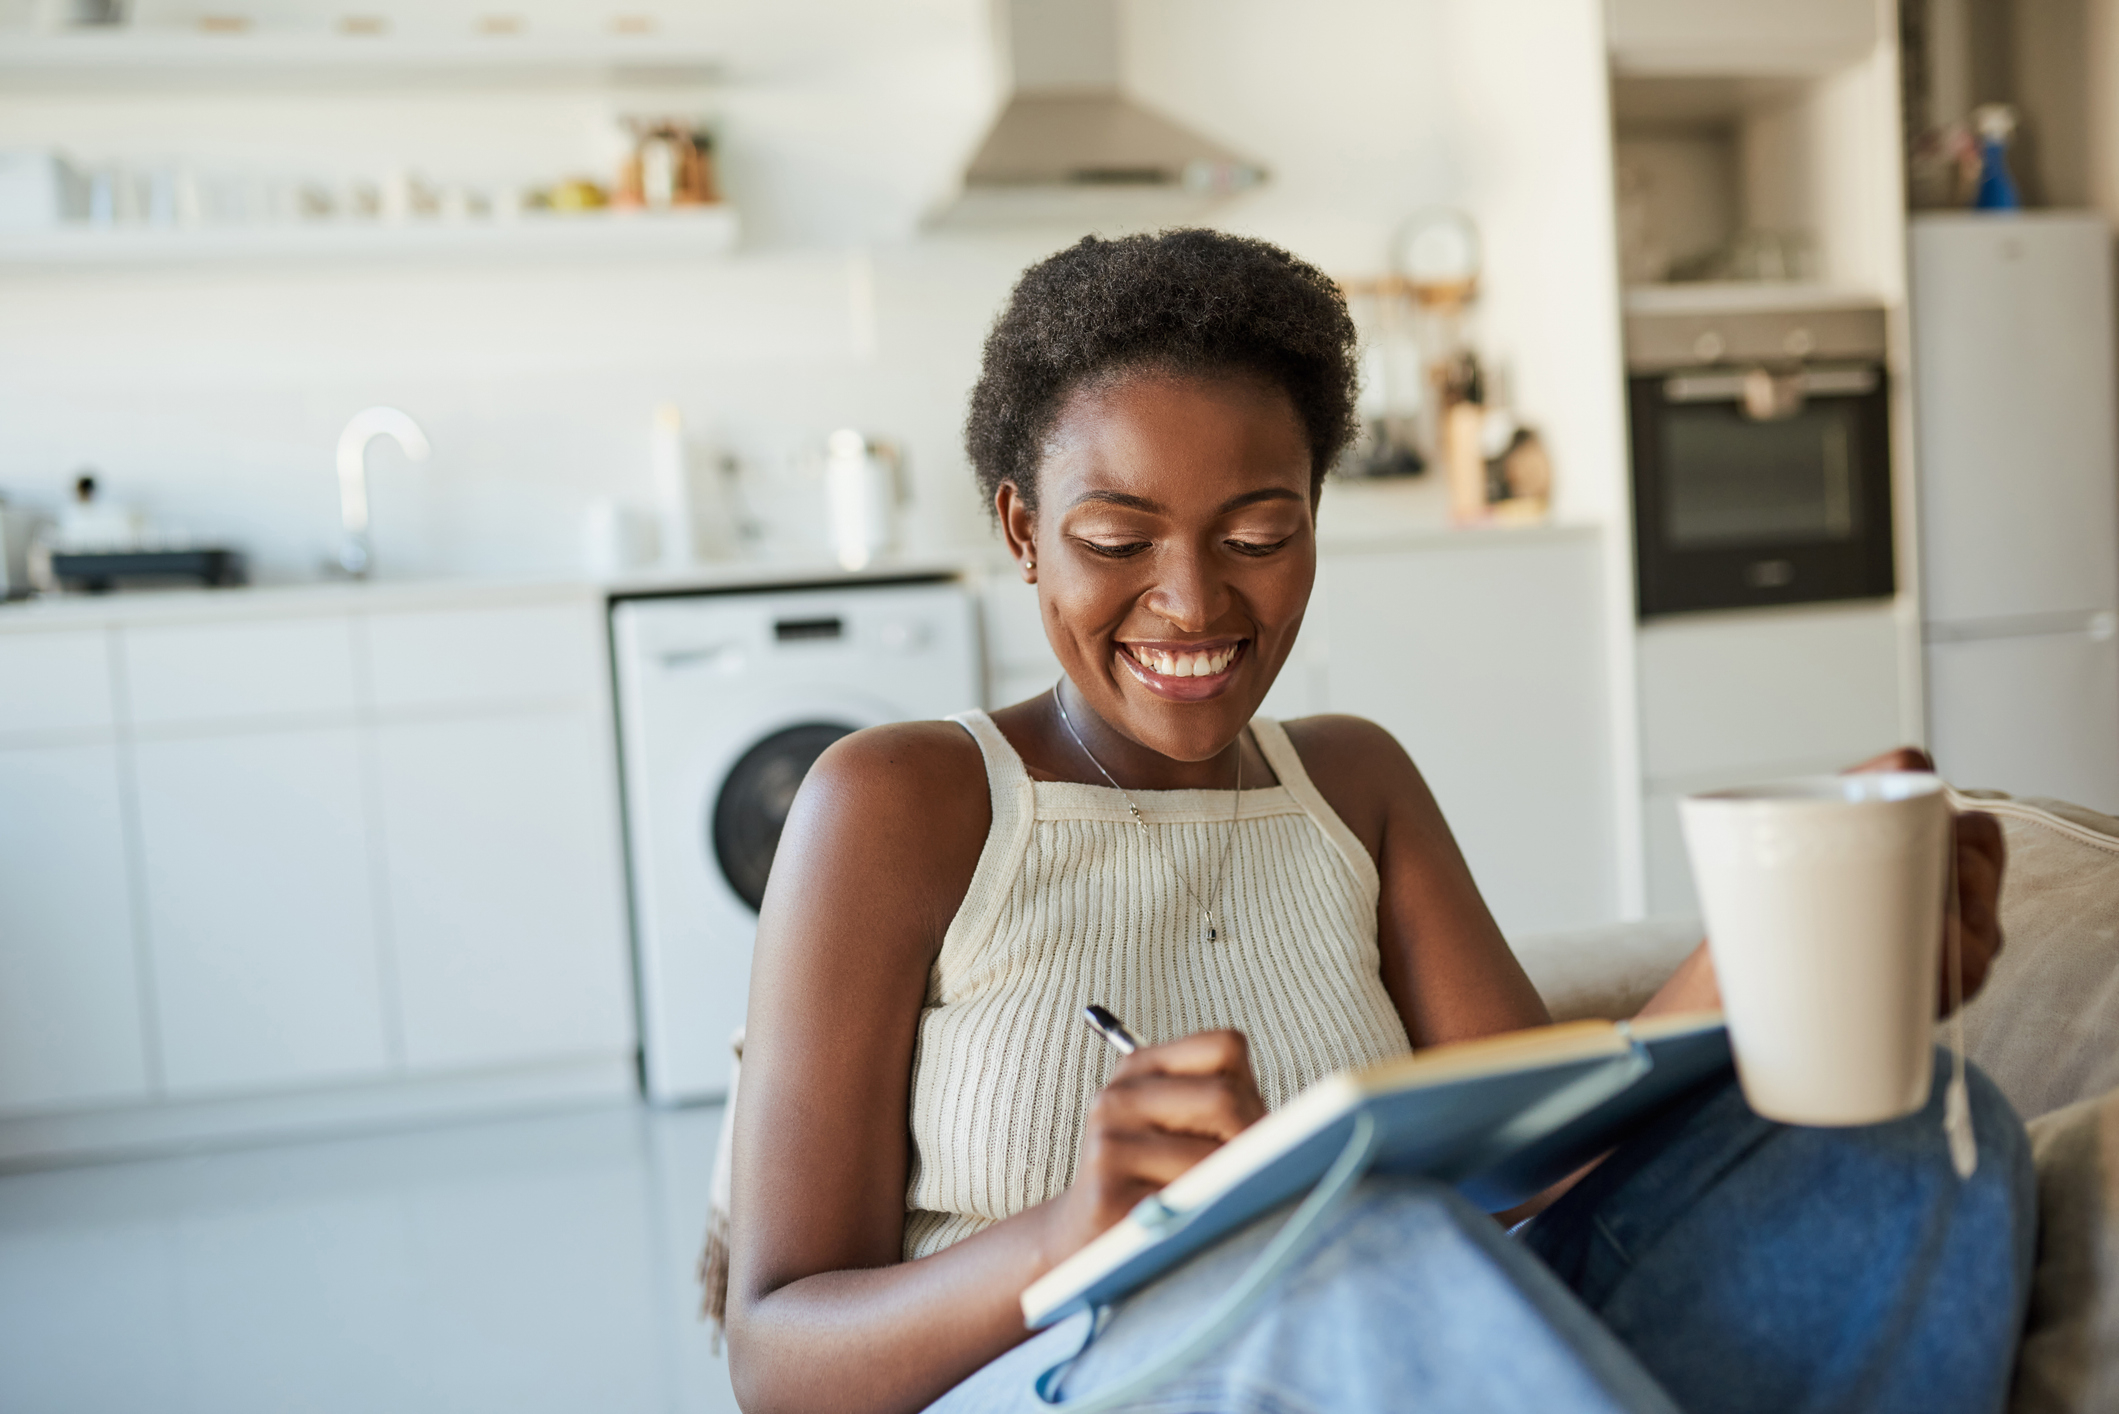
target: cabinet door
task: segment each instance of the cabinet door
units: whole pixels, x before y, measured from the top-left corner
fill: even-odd
[[[1901,744],[1900,631],[1895,611],[1888,604],[1744,611],[1651,623],[1638,631],[1640,698],[1645,774],[1660,786],[1680,781],[1691,789],[1698,777],[1732,777],[1729,784],[1781,775],[1840,769]]]
[[[0,1108],[144,1100],[149,1089],[116,747],[109,744],[0,749]]]
[[[0,635],[0,739],[20,733],[68,732],[72,733],[108,730],[115,722],[108,634],[102,629],[25,632]]]
[[[295,724],[288,719],[349,717],[356,706],[352,622],[344,616],[327,616],[219,623],[135,626],[122,630],[131,722],[137,728],[205,724]]]
[[[148,741],[136,747],[143,859],[165,1081],[172,1095],[374,1076],[386,1071],[388,1059],[358,740],[351,727]]]
[[[2119,812],[2119,643],[2102,624],[2098,630],[1928,644],[1930,743],[1939,769],[1957,785],[2069,800],[2103,812]]]
[[[1646,73],[1698,72],[1718,75],[1827,73],[1867,59],[1878,41],[1877,7],[1868,0],[1776,0],[1766,5],[1754,0],[1608,0],[1607,36],[1614,60],[1620,67]]]
[[[1395,734],[1425,775],[1498,922],[1511,932],[1585,925],[1616,917],[1613,803],[1599,606],[1598,549],[1593,541],[1540,539],[1518,544],[1480,543],[1414,552],[1332,552],[1323,559],[1323,611],[1331,653],[1328,672],[1330,708],[1371,718]]]
[[[581,603],[374,614],[365,621],[373,705],[381,712],[580,701],[608,693],[608,669],[604,654],[600,606]]]
[[[434,1069],[619,1051],[633,1045],[630,969],[619,859],[619,827],[607,736],[595,715],[583,710],[451,721],[386,723],[375,728],[390,920],[407,1062],[413,1069]]]

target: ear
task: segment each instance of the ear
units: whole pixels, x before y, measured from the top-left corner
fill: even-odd
[[[1013,481],[1004,481],[998,486],[995,497],[995,507],[1000,527],[1011,558],[1016,561],[1026,583],[1036,584],[1036,528],[1034,512],[1026,505]]]

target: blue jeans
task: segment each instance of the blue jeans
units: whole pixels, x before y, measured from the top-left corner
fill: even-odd
[[[1333,1218],[1322,1240],[1212,1354],[1127,1408],[1166,1414],[1360,1414],[1382,1410],[1766,1414],[1992,1414],[2003,1407],[2027,1298],[2035,1234],[2035,1190],[2022,1123],[1983,1074],[1970,1077],[1980,1167],[1969,1182],[1955,1178],[1941,1131],[1943,1059],[1927,1110],[1899,1122],[1850,1130],[1782,1127],[1751,1114],[1732,1080],[1709,1084],[1633,1139],[1513,1240],[1446,1189],[1424,1181],[1371,1177]],[[1177,1344],[1278,1229],[1274,1214],[1124,1301],[1064,1376],[1060,1408],[1117,1384]],[[1081,1346],[1088,1318],[1076,1317],[999,1357],[935,1403],[929,1414],[1030,1414],[1049,1409],[1032,1390],[1036,1377]]]

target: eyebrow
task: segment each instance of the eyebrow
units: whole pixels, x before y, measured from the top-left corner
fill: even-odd
[[[1166,508],[1151,499],[1119,491],[1096,489],[1085,492],[1071,504],[1077,506],[1090,502],[1110,504],[1154,514],[1163,513]],[[1223,515],[1248,505],[1275,500],[1301,501],[1302,497],[1285,487],[1267,487],[1238,495],[1223,503],[1217,510],[1216,515]]]

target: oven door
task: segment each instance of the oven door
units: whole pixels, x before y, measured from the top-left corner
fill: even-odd
[[[1778,371],[1716,368],[1638,375],[1630,380],[1638,612],[1642,617],[1701,610],[1886,597],[1895,594],[1887,390],[1882,368],[1865,363]]]

